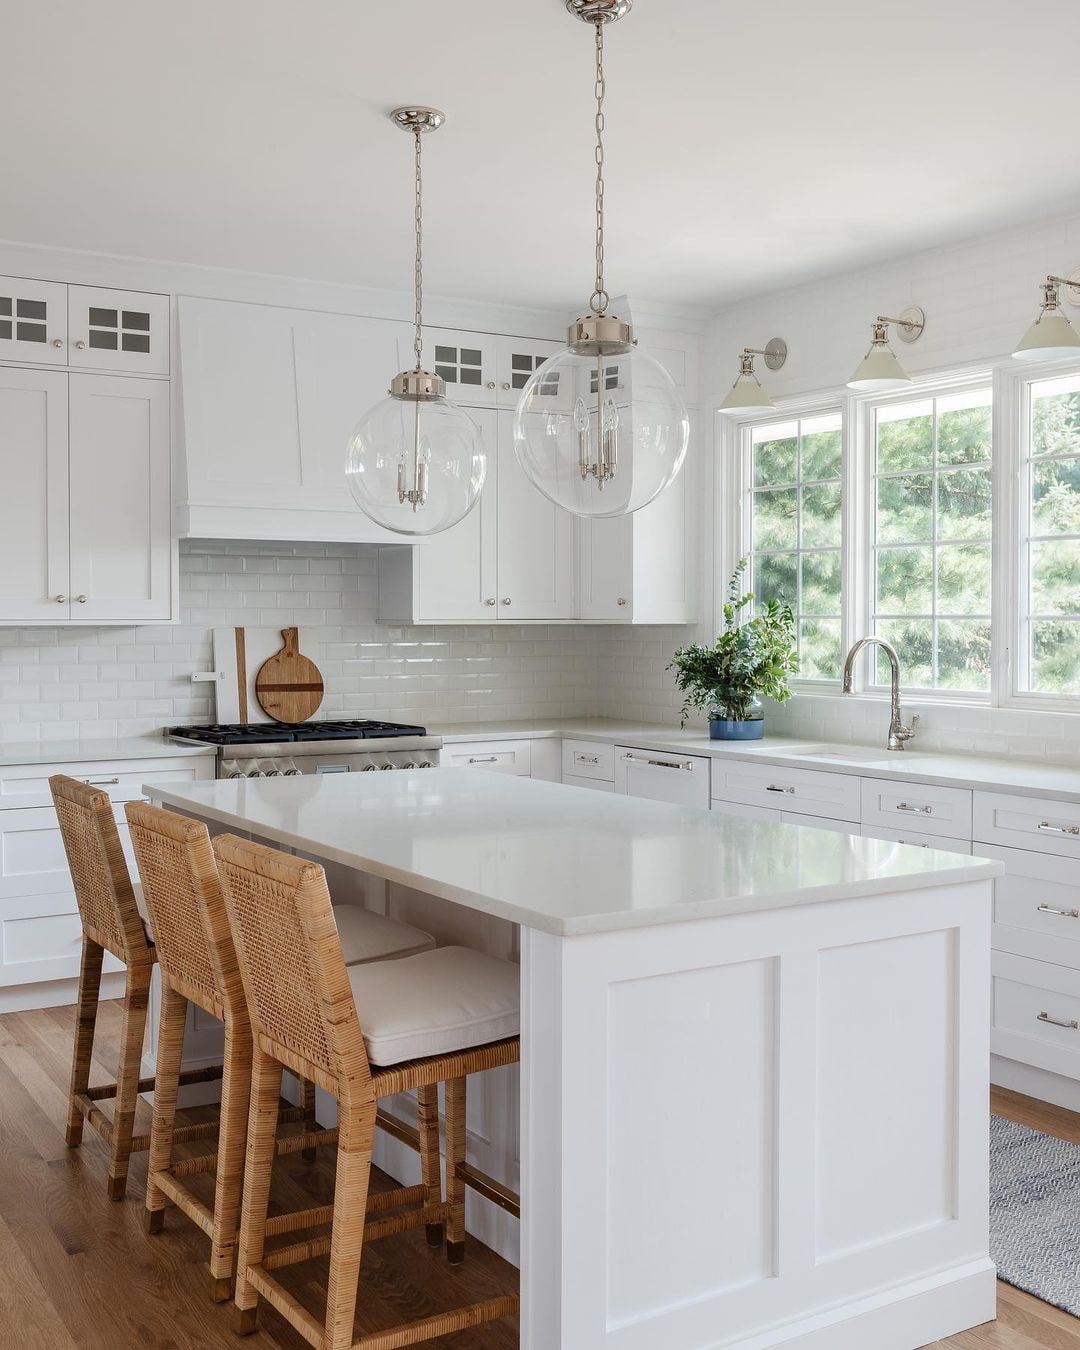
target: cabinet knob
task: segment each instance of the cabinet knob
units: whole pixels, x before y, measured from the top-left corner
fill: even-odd
[[[64,594],[58,594],[55,598],[56,603],[61,604],[67,603],[68,597]]]
[[[492,607],[496,605],[496,601],[493,597],[485,600],[485,605]]]
[[[617,606],[623,607],[627,605],[627,600],[620,596],[617,600]]]
[[[503,598],[501,602],[503,606],[511,606],[511,599],[507,597]]]
[[[75,342],[75,348],[80,351],[85,350],[86,346],[87,345],[85,341],[80,339]]]
[[[501,387],[505,391],[509,391],[512,385],[508,382],[503,382]]]
[[[88,598],[86,594],[81,594],[77,596],[77,601],[80,603],[86,603]]]
[[[493,380],[487,382],[486,387],[490,390],[494,390],[496,387],[496,382]]]
[[[64,345],[63,340],[58,338],[53,339],[51,344],[54,348],[58,349],[62,349]]]

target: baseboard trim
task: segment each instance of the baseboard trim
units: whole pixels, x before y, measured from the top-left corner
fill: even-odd
[[[1056,1105],[1075,1112],[1080,1112],[1080,1082],[1044,1069],[992,1054],[991,1059],[990,1079],[992,1084]]]
[[[996,1270],[989,1258],[982,1258],[872,1295],[842,1309],[833,1309],[785,1326],[777,1326],[747,1337],[716,1341],[710,1350],[823,1350],[914,1350],[996,1318]]]

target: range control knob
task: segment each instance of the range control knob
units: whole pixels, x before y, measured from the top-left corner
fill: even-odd
[[[375,771],[377,767],[374,763],[368,763],[363,764],[362,769],[363,772],[368,772]]]
[[[422,769],[435,767],[431,761],[427,760],[423,760],[418,763],[417,767]]]
[[[403,769],[414,769],[419,766],[413,761],[407,761],[400,766]]]
[[[391,762],[387,762],[378,766],[381,771],[393,770],[396,766]]]

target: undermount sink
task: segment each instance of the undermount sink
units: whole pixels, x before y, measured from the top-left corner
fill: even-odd
[[[858,746],[839,748],[828,745],[809,745],[792,749],[788,752],[792,757],[834,761],[876,763],[887,762],[896,762],[898,766],[918,757],[907,752],[891,752],[884,748],[877,748]]]

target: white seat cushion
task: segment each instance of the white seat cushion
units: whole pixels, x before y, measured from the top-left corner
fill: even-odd
[[[349,969],[349,977],[370,1063],[385,1066],[413,1059],[451,1053],[519,1034],[519,971],[517,965],[463,947],[444,947],[407,958]]]
[[[367,910],[358,905],[343,904],[334,907],[334,914],[346,965],[410,956],[433,949],[436,940],[424,931]]]

